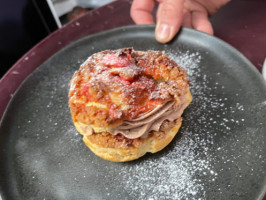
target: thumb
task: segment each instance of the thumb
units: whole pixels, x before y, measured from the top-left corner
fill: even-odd
[[[175,35],[178,31],[181,25],[183,13],[183,8],[184,0],[165,0],[160,3],[157,13],[157,23],[155,33],[156,40],[162,43],[165,43],[170,41]]]

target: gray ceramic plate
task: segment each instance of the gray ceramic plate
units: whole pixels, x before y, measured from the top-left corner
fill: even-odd
[[[211,36],[193,30],[183,29],[178,36],[170,43],[166,45],[157,43],[154,39],[154,26],[133,26],[113,30],[84,38],[68,46],[43,63],[39,68],[26,79],[12,99],[6,111],[1,124],[0,135],[0,174],[1,194],[3,199],[141,199],[261,199],[264,193],[266,184],[266,119],[266,86],[261,76],[245,57],[230,46]],[[184,120],[180,132],[170,145],[162,151],[156,154],[149,154],[136,161],[125,163],[114,163],[103,160],[94,155],[82,142],[82,138],[76,131],[72,123],[68,107],[68,83],[75,71],[84,60],[93,53],[107,49],[115,49],[124,47],[133,47],[137,50],[163,50],[181,65],[186,68],[190,79],[193,101],[183,116]]]

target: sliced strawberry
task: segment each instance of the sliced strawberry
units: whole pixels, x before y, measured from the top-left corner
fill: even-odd
[[[127,53],[127,59],[130,60],[131,56],[131,54],[129,53]]]
[[[127,81],[133,81],[134,79],[134,77],[127,77],[120,75],[119,75],[122,80]]]
[[[107,66],[112,67],[110,66],[115,67],[125,67],[129,65],[130,63],[127,57],[117,56],[114,54],[108,54],[104,56],[102,60],[102,63]]]
[[[89,89],[90,85],[89,87],[89,83],[86,83],[83,87],[81,93],[82,91],[83,96],[84,95],[89,99],[90,98]]]

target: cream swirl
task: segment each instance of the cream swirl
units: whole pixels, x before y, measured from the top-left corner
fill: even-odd
[[[120,125],[108,131],[110,133],[114,135],[121,134],[127,138],[131,139],[142,138],[146,138],[151,131],[159,131],[162,124],[165,120],[171,121],[171,122],[181,117],[183,112],[189,103],[186,98],[185,94],[179,98],[180,102],[173,101],[169,101],[161,105],[156,106],[153,110],[147,112],[141,115],[137,118],[132,120],[126,120]],[[79,127],[88,135],[92,135],[94,132],[93,127],[80,123],[79,122]]]
[[[169,101],[162,105],[160,105],[156,107],[152,110],[148,112],[143,114],[137,118],[132,120],[124,121],[121,125],[109,132],[114,135],[121,134],[130,139],[134,139],[142,137],[144,138],[148,136],[148,134],[152,131],[159,131],[160,128],[162,124],[165,120],[173,121],[181,116],[185,108],[187,107],[188,103],[186,100],[186,96],[185,95],[180,98],[180,102],[178,104],[174,101]]]

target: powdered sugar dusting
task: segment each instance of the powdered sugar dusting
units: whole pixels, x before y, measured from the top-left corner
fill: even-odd
[[[132,165],[126,170],[121,170],[121,174],[120,181],[131,197],[135,199],[206,199],[206,185],[214,184],[219,174],[215,170],[212,164],[215,160],[210,148],[214,143],[214,138],[218,131],[212,127],[219,125],[220,131],[226,133],[232,124],[244,123],[244,119],[234,120],[236,119],[227,119],[228,113],[237,110],[244,110],[243,105],[237,105],[228,109],[225,104],[227,97],[221,99],[212,94],[206,95],[207,91],[214,90],[208,85],[209,77],[202,73],[200,68],[201,56],[199,53],[193,53],[187,52],[185,53],[166,53],[181,66],[185,68],[187,72],[191,86],[190,89],[194,100],[190,106],[193,111],[188,114],[185,113],[183,124],[181,131],[182,135],[177,137],[169,146],[161,152],[162,154],[155,158],[148,158],[136,164]],[[219,110],[221,110],[221,114],[212,118],[208,117],[215,114]],[[216,87],[223,87],[221,86],[213,86]]]
[[[180,131],[174,139],[172,143],[160,152],[151,155],[147,155],[135,161],[126,163],[114,163],[108,162],[94,155],[81,140],[71,121],[67,105],[67,82],[71,77],[73,70],[68,70],[62,77],[60,74],[51,72],[52,76],[49,81],[45,80],[36,89],[30,91],[30,97],[37,95],[38,102],[29,105],[36,105],[39,110],[49,110],[49,115],[42,118],[37,117],[39,112],[32,116],[25,116],[24,129],[20,123],[19,131],[25,130],[22,135],[27,135],[33,124],[39,124],[33,137],[27,137],[27,139],[34,139],[36,144],[45,144],[45,154],[41,156],[42,148],[38,151],[29,145],[25,148],[26,144],[22,138],[17,146],[18,152],[27,150],[26,159],[31,165],[24,166],[35,171],[30,177],[29,182],[49,186],[53,184],[53,188],[63,188],[66,196],[81,196],[84,200],[92,193],[97,194],[97,199],[190,199],[211,199],[212,189],[217,189],[216,196],[222,195],[226,192],[231,193],[237,188],[233,184],[220,182],[226,174],[226,170],[235,167],[234,176],[242,181],[247,173],[255,176],[255,172],[250,163],[250,158],[262,159],[263,152],[258,150],[255,155],[250,153],[256,149],[251,145],[241,145],[242,149],[238,154],[236,148],[252,137],[252,141],[256,141],[256,134],[259,130],[257,126],[247,128],[246,124],[250,121],[243,113],[247,111],[248,107],[242,104],[240,99],[242,94],[240,90],[233,95],[228,95],[227,84],[217,79],[223,74],[214,70],[211,77],[203,68],[204,57],[198,53],[188,52],[173,53],[165,52],[187,71],[193,101],[185,111],[183,117],[183,124]],[[60,175],[56,182],[49,170],[48,163],[44,162],[46,154],[53,156],[47,156],[57,161],[52,164]],[[68,183],[75,183],[75,190],[68,190]],[[255,107],[264,108],[264,101]],[[45,98],[45,104],[39,103],[39,101]],[[237,131],[242,133],[234,138]],[[39,91],[45,91],[44,97]],[[247,161],[244,165],[237,164]],[[69,65],[61,65],[65,68]],[[30,162],[29,158],[35,160]],[[243,184],[238,187],[243,188]]]
[[[181,137],[176,146],[164,155],[157,159],[148,159],[138,165],[130,167],[131,176],[128,177],[126,173],[122,178],[126,178],[122,181],[126,183],[126,189],[130,189],[130,195],[139,199],[192,199],[198,197],[200,193],[204,198],[204,186],[200,179],[196,177],[197,174],[201,176],[208,175],[207,174],[212,176],[212,181],[216,180],[216,172],[212,171],[210,167],[210,162],[207,157],[206,159],[198,159],[197,156],[198,152],[194,149],[198,149],[207,154],[207,150],[202,143],[207,141],[197,141],[197,137],[192,138],[192,133],[187,133],[187,135]]]
[[[74,48],[66,54],[57,55],[35,71],[33,75],[27,80],[13,103],[15,113],[12,117],[12,126],[8,125],[9,132],[5,133],[10,139],[9,147],[14,149],[8,156],[10,166],[7,170],[16,176],[16,180],[11,179],[11,191],[18,189],[23,199],[129,199],[190,199],[258,199],[258,193],[264,192],[265,184],[265,137],[265,95],[255,90],[247,90],[246,85],[242,85],[241,77],[227,73],[224,68],[229,66],[231,70],[231,63],[225,60],[219,63],[216,57],[203,51],[199,53],[191,52],[167,52],[176,62],[187,70],[189,78],[193,100],[190,106],[185,110],[183,124],[180,131],[174,139],[172,143],[160,152],[144,156],[136,161],[124,163],[115,163],[106,161],[93,154],[82,141],[82,137],[75,130],[69,111],[67,94],[69,89],[68,83],[74,72],[84,60],[77,60],[77,51],[82,52],[82,55],[87,54],[88,46],[81,48],[79,43],[79,48]],[[88,48],[94,51],[99,50],[90,43]],[[260,94],[260,98],[248,98]],[[253,85],[257,82],[253,80],[248,83]],[[165,49],[170,49],[166,44]],[[211,62],[218,65],[212,66]]]

